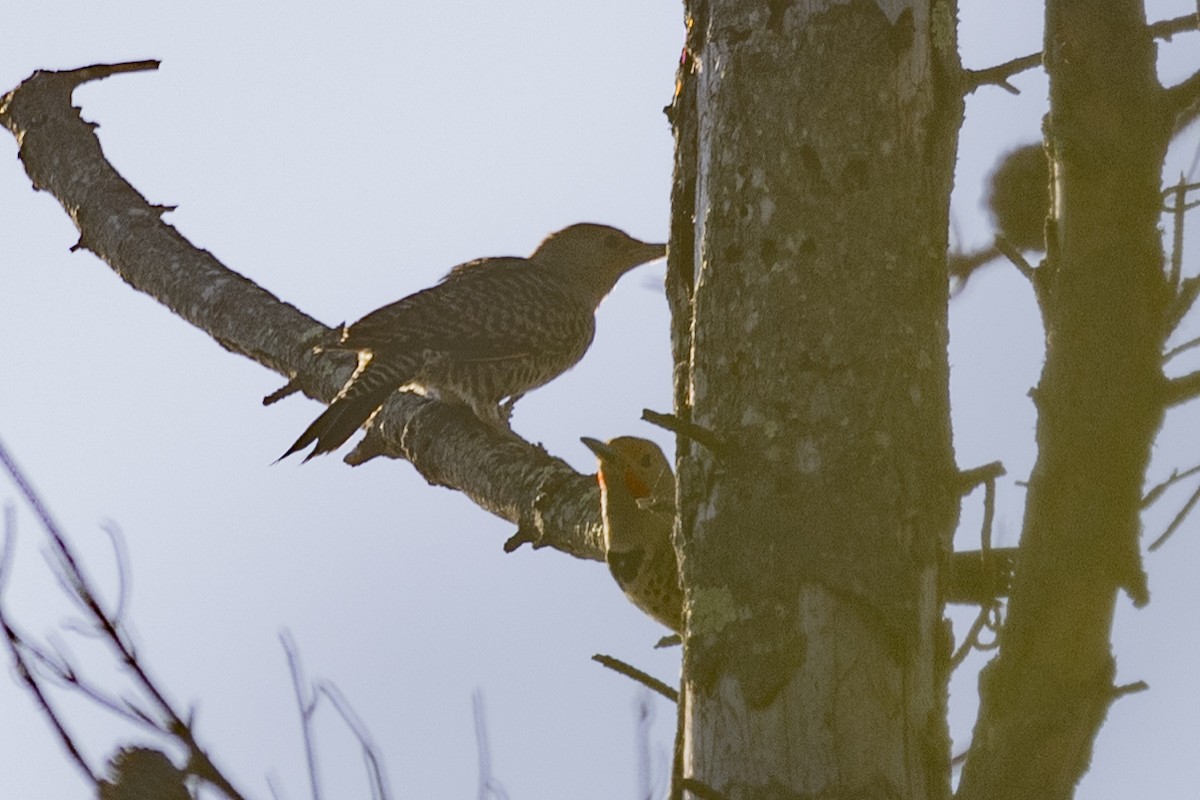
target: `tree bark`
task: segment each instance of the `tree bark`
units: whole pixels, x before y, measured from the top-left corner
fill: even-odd
[[[1047,234],[1048,257],[1034,278],[1046,328],[1048,352],[1036,392],[1038,459],[1030,478],[1021,547],[999,655],[981,676],[981,708],[959,792],[961,798],[1068,798],[1087,767],[1097,732],[1118,692],[1113,685],[1115,666],[1109,642],[1115,601],[1122,588],[1140,605],[1149,599],[1139,554],[1141,491],[1151,446],[1162,419],[1161,349],[1168,332],[1163,319],[1172,294],[1164,275],[1160,233],[1160,172],[1175,119],[1156,77],[1156,53],[1141,3],[1127,0],[1106,4],[1102,13],[1081,0],[1049,0],[1046,14],[1045,65],[1050,78],[1049,150],[1052,160],[1053,204]]]
[[[927,3],[800,3],[712,0],[687,4],[688,41],[672,111],[678,147],[668,285],[672,306],[678,416],[715,432],[726,445],[713,450],[684,439],[679,450],[679,541],[686,598],[683,761],[676,792],[700,797],[874,796],[928,798],[948,795],[948,745],[945,724],[945,641],[937,582],[957,516],[948,404],[946,244],[949,196],[961,107],[952,6]]]

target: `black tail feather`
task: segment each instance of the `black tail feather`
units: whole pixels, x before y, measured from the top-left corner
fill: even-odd
[[[392,389],[386,387],[379,391],[358,393],[339,397],[305,430],[291,447],[281,456],[279,461],[304,449],[315,441],[316,445],[303,461],[307,461],[319,455],[335,450],[348,440],[371,416],[382,404]]]

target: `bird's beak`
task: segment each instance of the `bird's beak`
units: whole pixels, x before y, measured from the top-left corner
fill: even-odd
[[[641,264],[656,260],[666,255],[667,245],[664,243],[641,243],[637,257],[641,260],[637,263]]]
[[[586,446],[600,459],[612,463],[619,462],[620,458],[619,454],[605,442],[589,437],[581,437],[580,441]]]

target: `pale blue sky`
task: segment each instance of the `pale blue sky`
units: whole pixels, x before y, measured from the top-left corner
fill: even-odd
[[[478,687],[486,694],[493,770],[514,799],[636,796],[634,686],[588,661],[593,652],[610,652],[673,683],[679,656],[649,648],[663,631],[625,601],[602,567],[546,551],[502,554],[511,528],[448,490],[431,488],[402,461],[348,468],[335,458],[270,465],[320,409],[298,396],[266,410],[258,403],[281,379],[220,347],[126,285],[88,253],[68,253],[77,233],[58,204],[30,188],[11,137],[0,136],[0,376],[0,433],[67,528],[96,576],[112,585],[111,551],[99,527],[111,519],[124,532],[132,574],[131,617],[149,665],[180,704],[196,704],[200,739],[247,793],[267,798],[267,774],[294,799],[307,793],[299,728],[277,631],[292,629],[310,674],[336,681],[380,745],[397,797],[472,797],[477,776],[470,694]],[[298,3],[285,14],[240,3],[10,2],[5,5],[0,92],[38,69],[147,58],[163,59],[161,70],[92,83],[75,94],[116,168],[153,202],[179,206],[166,219],[229,266],[328,324],[350,319],[434,282],[454,264],[479,255],[527,254],[547,232],[580,220],[610,223],[648,240],[666,237],[672,141],[665,116],[683,37],[681,4],[647,0],[399,3]],[[1115,705],[1080,797],[1192,797],[1200,769],[1191,754],[1200,740],[1200,705],[1194,683],[1200,586],[1193,575],[1200,549],[1194,525],[1148,562],[1155,602],[1135,614],[1122,602],[1118,647],[1121,681],[1147,680],[1154,690]],[[951,311],[956,450],[964,467],[1002,458],[1010,470],[1000,493],[1000,533],[1011,544],[1020,528],[1023,480],[1032,462],[1032,407],[1024,394],[1038,377],[1041,335],[1030,294],[1014,271],[999,265],[978,276]],[[600,310],[597,343],[579,367],[518,404],[513,427],[583,470],[594,468],[578,437],[634,433],[670,443],[638,418],[643,407],[670,408],[670,368],[661,262],[628,274]],[[968,100],[954,215],[958,233],[974,244],[990,236],[977,199],[996,154],[1038,135],[1046,84],[1032,73],[1019,78],[1020,98],[986,87]],[[0,678],[0,793],[6,798],[82,797],[84,788],[22,690]],[[962,13],[964,61],[979,68],[1041,48],[1038,4],[965,2]],[[7,595],[30,631],[47,632],[67,613],[39,560],[39,535],[22,509],[18,566]],[[367,796],[356,745],[330,714],[319,734],[327,797]],[[93,757],[107,752],[121,728],[73,702],[68,707]],[[1176,424],[1160,443],[1156,474],[1193,463],[1195,427]],[[971,727],[975,677],[964,672],[953,683],[953,730],[962,747]],[[664,776],[675,710],[658,700],[655,748]],[[1187,12],[1188,2],[1152,3],[1154,19]],[[1167,169],[1171,175],[1190,165],[1194,136]],[[1195,36],[1179,38],[1169,54],[1197,53]],[[965,504],[964,526],[978,519],[975,497]],[[1174,81],[1194,59],[1163,70]]]

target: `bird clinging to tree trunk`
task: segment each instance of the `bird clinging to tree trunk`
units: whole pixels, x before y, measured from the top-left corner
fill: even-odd
[[[523,394],[552,380],[580,361],[594,338],[596,308],[626,271],[665,255],[665,245],[642,242],[615,228],[581,222],[549,235],[528,258],[506,257],[483,258],[454,267],[440,283],[379,309],[341,330],[339,342],[323,349],[358,351],[358,368],[327,409],[300,436],[283,458],[316,443],[306,460],[337,448],[374,415],[392,392],[405,387],[469,406],[480,418],[506,428],[512,406]]]
[[[676,632],[682,628],[682,592],[679,580],[678,562],[672,539],[674,517],[675,481],[668,461],[656,444],[638,437],[622,436],[605,443],[585,436],[580,440],[597,455],[599,462],[598,478],[601,494],[605,555],[611,573],[628,598],[641,610]]]

